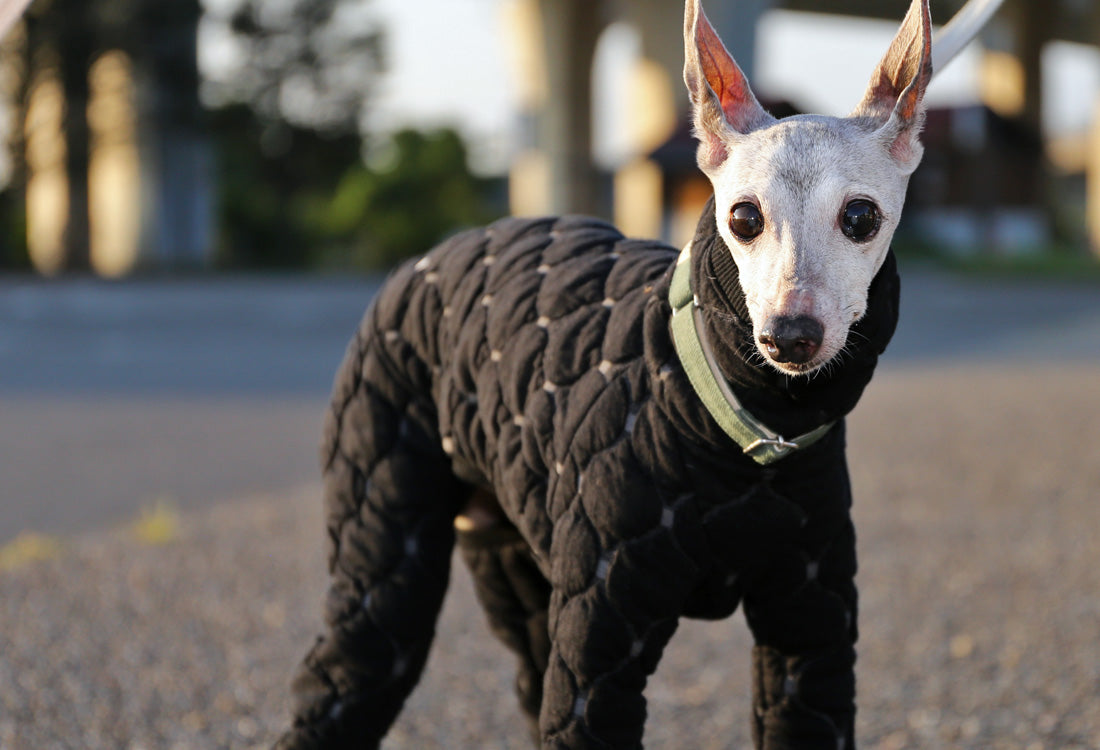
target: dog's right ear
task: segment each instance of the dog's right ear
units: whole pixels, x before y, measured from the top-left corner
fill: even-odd
[[[774,118],[763,109],[753,93],[745,76],[727,50],[701,8],[699,0],[687,0],[685,10],[685,57],[684,78],[692,104],[695,129],[699,141],[698,164],[706,174],[720,166],[728,157],[728,141],[774,122]]]

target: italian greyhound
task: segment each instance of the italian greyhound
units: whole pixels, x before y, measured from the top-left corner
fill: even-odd
[[[456,540],[494,632],[519,659],[517,690],[536,745],[554,749],[640,748],[645,720],[644,687],[681,617],[722,618],[742,607],[754,638],[751,728],[755,746],[766,750],[849,749],[855,744],[856,562],[842,419],[855,405],[897,323],[898,281],[890,244],[901,213],[908,179],[920,161],[924,95],[934,72],[982,28],[998,1],[973,0],[933,44],[928,0],[915,0],[853,114],[845,118],[806,115],[777,120],[764,111],[696,0],[686,1],[685,77],[698,139],[698,163],[715,192],[687,249],[623,238],[611,225],[583,217],[508,219],[457,236],[397,270],[371,305],[338,373],[322,450],[331,584],[325,603],[325,627],[296,675],[294,723],[280,741],[282,747],[378,747],[418,680],[429,653]]]

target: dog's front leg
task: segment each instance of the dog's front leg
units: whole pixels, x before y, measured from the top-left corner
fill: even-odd
[[[813,551],[791,545],[770,558],[751,583],[744,600],[745,615],[756,641],[753,656],[754,743],[759,750],[810,750],[816,748],[850,750],[854,749],[855,683],[854,675],[857,597],[854,579],[856,566],[853,528],[849,520],[823,547],[815,544]]]
[[[643,691],[647,678],[655,669],[664,648],[676,627],[676,618],[656,623],[640,634],[616,611],[604,594],[595,594],[564,600],[556,593],[552,599],[551,616],[552,647],[545,680],[540,724],[543,750],[630,750],[641,748],[646,710]]]
[[[663,650],[675,630],[686,593],[692,587],[698,571],[673,537],[671,529],[661,527],[639,538],[614,544],[589,560],[581,547],[579,554],[555,556],[549,627],[552,646],[544,684],[544,695],[540,721],[543,748],[561,750],[632,749],[641,747],[646,710],[643,692],[648,676],[655,670]]]

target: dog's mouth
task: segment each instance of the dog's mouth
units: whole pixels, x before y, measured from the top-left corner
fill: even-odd
[[[799,376],[808,376],[825,366],[832,357],[820,357],[804,363],[779,362],[769,356],[767,351],[761,350],[766,362],[775,369],[785,374]]]

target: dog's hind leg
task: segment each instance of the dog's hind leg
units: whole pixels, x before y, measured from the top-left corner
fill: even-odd
[[[279,742],[279,748],[375,748],[392,723],[424,667],[447,585],[454,542],[453,520],[471,488],[453,476],[449,461],[439,445],[434,407],[394,364],[394,358],[379,350],[368,320],[340,372],[327,422],[323,460],[331,584],[325,604],[325,629],[305,658],[294,681],[294,726]]]
[[[486,613],[491,630],[519,658],[516,691],[536,746],[540,744],[538,718],[542,700],[542,684],[550,649],[547,620],[551,586],[539,569],[528,544],[515,527],[505,520],[495,520],[485,515],[482,504],[474,502],[473,509],[480,510],[483,520],[480,524],[467,520],[465,511],[457,526],[458,545],[473,578],[477,597]],[[477,518],[475,512],[468,517]]]

